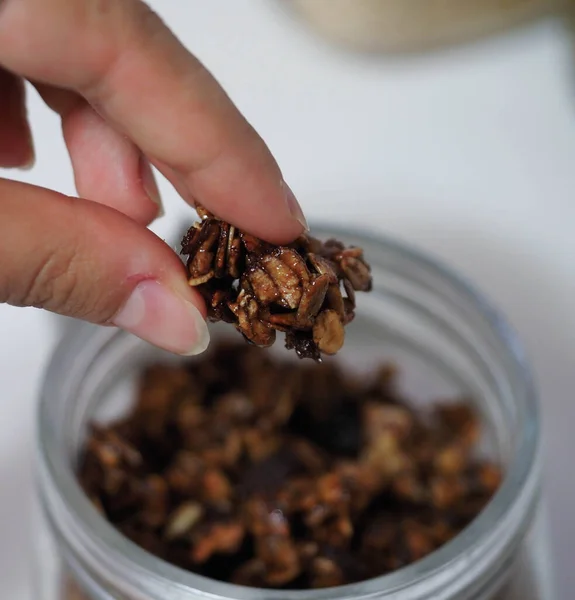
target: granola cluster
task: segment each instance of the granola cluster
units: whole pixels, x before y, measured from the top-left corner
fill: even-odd
[[[294,349],[300,358],[309,357],[319,361],[321,354],[334,355],[340,350],[344,341],[344,326],[354,319],[356,291],[370,291],[372,286],[370,268],[363,258],[363,251],[359,248],[347,248],[335,239],[323,243],[310,236],[301,236],[289,246],[273,246],[254,237],[215,217],[202,208],[197,207],[201,220],[192,226],[182,241],[182,254],[186,256],[190,285],[196,287],[206,299],[209,320],[233,323],[248,341],[260,347],[270,347],[275,341],[277,331],[284,332],[288,349]]]
[[[178,366],[157,363],[144,370],[134,408],[123,420],[107,425],[94,425],[84,445],[78,475],[84,490],[104,517],[135,543],[164,560],[204,576],[248,586],[281,589],[325,588],[360,581],[390,572],[421,559],[454,537],[478,515],[500,485],[501,469],[477,456],[480,424],[469,403],[462,400],[435,403],[425,411],[416,410],[398,391],[396,370],[386,364],[370,378],[350,375],[331,361],[320,363],[281,360],[254,346],[228,342],[217,344],[211,352]]]

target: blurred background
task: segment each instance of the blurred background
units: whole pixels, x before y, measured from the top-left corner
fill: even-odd
[[[571,598],[575,583],[571,554],[575,549],[573,427],[575,420],[575,275],[575,53],[568,9],[551,0],[201,0],[154,0],[149,2],[213,73],[270,146],[309,218],[364,227],[398,237],[439,257],[477,284],[505,313],[527,346],[541,391],[546,437],[546,489],[560,598]],[[28,599],[33,531],[32,521],[34,409],[43,369],[62,328],[62,321],[40,311],[0,306],[0,387],[2,415],[0,422],[0,577],[3,598]],[[74,195],[73,177],[60,132],[59,120],[30,91],[30,111],[39,159],[33,171],[1,174]],[[167,213],[152,229],[175,246],[179,232],[195,216],[164,180],[159,180]]]

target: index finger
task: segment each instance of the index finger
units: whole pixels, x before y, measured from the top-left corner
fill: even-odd
[[[135,142],[166,175],[189,202],[198,201],[218,216],[271,242],[287,242],[298,236],[305,225],[303,214],[265,143],[243,117],[210,73],[183,46],[157,16],[141,0],[4,0],[0,7],[0,65],[33,80],[75,90],[81,94],[110,122]]]

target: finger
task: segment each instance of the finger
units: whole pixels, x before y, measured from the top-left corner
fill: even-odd
[[[62,123],[64,136],[73,167],[77,191],[80,196],[114,208],[142,224],[147,225],[159,215],[161,208],[160,194],[149,162],[143,154],[129,139],[115,131],[85,102],[63,117]]]
[[[302,232],[305,220],[294,195],[284,183],[280,169],[263,141],[246,121],[210,74],[175,38],[154,13],[138,0],[4,0],[0,14],[0,60],[14,70],[34,79],[77,90],[109,121],[131,138],[152,160],[166,165],[180,175],[187,192],[186,197],[195,199],[226,220],[272,242],[287,242]]]
[[[57,193],[0,178],[0,301],[20,306],[33,306],[96,323],[116,325],[162,348],[181,354],[194,354],[205,350],[209,337],[202,313],[204,306],[198,295],[187,284],[184,266],[173,251],[151,232],[117,211],[90,201],[66,197]]]
[[[149,162],[139,149],[127,138],[114,130],[81,98],[74,93],[45,86],[36,86],[39,92],[48,105],[61,115],[64,138],[69,152],[73,168],[77,192],[82,197],[115,208],[139,223],[147,225],[160,215],[162,211],[159,191]]]
[[[31,133],[26,113],[25,98],[25,89],[23,80],[0,68],[0,167],[31,167],[34,161],[34,154]]]

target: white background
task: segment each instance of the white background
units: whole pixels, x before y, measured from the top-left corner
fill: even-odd
[[[575,424],[575,276],[575,55],[569,35],[560,23],[548,21],[504,37],[435,56],[390,60],[354,56],[324,45],[288,17],[273,0],[157,0],[152,3],[187,45],[207,64],[269,144],[309,216],[366,225],[416,243],[470,276],[508,315],[529,349],[541,389],[547,439],[547,487],[561,600],[570,598],[575,585],[571,554],[575,548],[574,428]],[[27,579],[34,539],[31,525],[33,412],[40,376],[55,338],[54,322],[38,311],[1,307],[0,312],[0,558],[1,597],[13,600],[28,599]],[[39,163],[31,173],[6,174],[73,195],[73,182],[57,119],[32,95],[31,112]],[[162,180],[167,215],[153,228],[164,237],[180,218],[192,218],[188,208]]]

